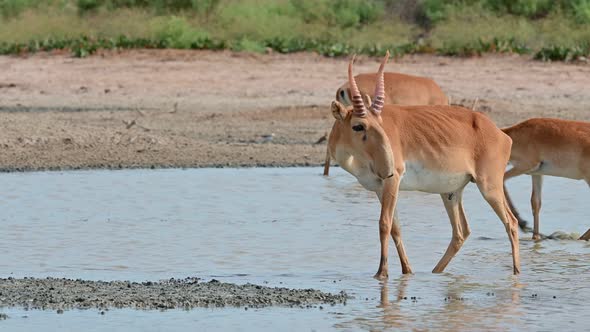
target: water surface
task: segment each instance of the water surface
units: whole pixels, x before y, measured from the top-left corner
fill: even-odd
[[[339,330],[427,329],[440,330],[528,330],[585,329],[590,322],[587,296],[590,292],[590,243],[581,241],[529,241],[530,234],[521,234],[522,275],[511,276],[510,244],[502,225],[472,183],[467,187],[464,199],[472,234],[444,274],[436,275],[430,273],[447,248],[451,235],[451,228],[439,195],[403,191],[398,205],[405,245],[415,274],[402,277],[394,247],[390,246],[390,280],[384,284],[372,279],[379,260],[378,222],[379,208],[377,199],[358,185],[353,177],[336,167],[329,178],[322,177],[320,168],[259,169],[200,169],[45,172],[0,174],[0,253],[0,277],[46,276],[108,280],[124,279],[141,281],[192,276],[238,283],[252,282],[274,286],[305,288],[310,287],[333,292],[345,290],[356,298],[343,306],[308,309],[270,308],[245,310],[240,308],[155,311],[113,310],[99,316],[97,310],[56,312],[2,308],[11,318],[0,322],[0,328],[15,331],[42,330],[135,330],[139,331],[178,330]],[[586,210],[589,194],[586,183],[571,180],[545,177],[540,229],[544,234],[559,231],[583,233],[590,225]],[[530,215],[530,177],[523,176],[509,181],[509,189],[523,216]]]

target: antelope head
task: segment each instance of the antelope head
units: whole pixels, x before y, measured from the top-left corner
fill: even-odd
[[[384,179],[392,176],[394,171],[392,151],[388,137],[382,125],[383,121],[381,114],[384,104],[385,95],[384,88],[384,78],[383,74],[385,65],[389,57],[388,51],[380,66],[373,101],[366,97],[369,107],[366,106],[359,90],[352,72],[354,55],[350,62],[348,68],[348,80],[352,106],[347,107],[336,100],[332,101],[331,108],[332,114],[336,120],[329,140],[330,153],[343,167],[355,175],[357,167],[368,167],[373,174],[379,178]]]

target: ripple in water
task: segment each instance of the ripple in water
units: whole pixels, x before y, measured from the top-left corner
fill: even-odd
[[[3,212],[0,216],[0,250],[4,258],[0,264],[3,277],[46,276],[108,280],[125,279],[140,281],[195,276],[239,283],[251,282],[274,286],[313,288],[335,292],[344,290],[356,297],[346,305],[306,310],[284,308],[165,311],[110,310],[104,316],[92,311],[66,311],[63,315],[42,311],[24,311],[18,308],[0,309],[11,317],[0,324],[10,331],[79,329],[90,330],[158,330],[162,329],[251,330],[382,330],[386,329],[473,330],[535,330],[574,329],[589,325],[587,296],[590,292],[590,246],[588,242],[563,240],[529,241],[530,234],[521,234],[522,275],[511,276],[510,244],[501,223],[471,183],[464,194],[466,213],[473,233],[442,275],[429,273],[447,248],[451,235],[451,228],[439,196],[420,193],[403,192],[398,203],[404,241],[415,275],[400,276],[399,261],[392,245],[390,255],[390,280],[384,284],[372,279],[379,260],[378,228],[379,206],[373,194],[362,189],[352,176],[335,167],[331,177],[323,178],[319,168],[254,169],[140,170],[16,173],[0,174],[0,202]],[[583,233],[590,226],[584,214],[590,192],[584,182],[546,177],[543,208],[541,212],[541,231],[547,235],[557,231]],[[508,182],[510,192],[522,215],[530,219],[530,178],[520,177]]]

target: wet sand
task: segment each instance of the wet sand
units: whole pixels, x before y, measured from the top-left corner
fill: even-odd
[[[58,310],[95,308],[102,310],[112,308],[155,309],[188,309],[198,307],[253,307],[280,306],[310,308],[322,304],[332,305],[345,303],[350,297],[344,292],[332,294],[310,289],[293,289],[246,284],[242,285],[221,282],[215,279],[205,282],[198,278],[174,279],[158,282],[96,281],[48,278],[44,279],[32,278],[17,279],[13,278],[1,278],[0,283],[0,307],[12,307],[17,306],[29,309]]]
[[[270,55],[238,54],[227,52],[157,50],[141,50],[121,52],[107,52],[84,59],[76,59],[63,55],[39,54],[27,57],[0,57],[0,160],[0,171],[16,171],[54,169],[107,168],[227,167],[244,166],[305,166],[322,165],[325,154],[325,136],[334,122],[328,108],[337,87],[345,80],[347,59],[329,59],[312,54]],[[547,116],[590,121],[590,88],[590,66],[532,61],[528,57],[491,55],[466,59],[419,55],[391,61],[386,70],[433,77],[455,103],[469,106],[478,97],[478,110],[487,113],[501,127],[534,116]],[[376,71],[376,59],[361,58],[357,65],[357,72]]]

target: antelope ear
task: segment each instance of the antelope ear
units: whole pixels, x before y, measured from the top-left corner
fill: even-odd
[[[368,109],[369,108],[370,108],[372,104],[372,102],[371,97],[367,94],[362,94],[363,101]]]
[[[349,98],[350,93],[349,89],[345,87],[342,87],[338,89],[336,95],[336,100],[340,102],[344,105],[349,105],[353,104],[350,102],[350,96]]]
[[[348,113],[344,105],[340,103],[340,102],[336,100],[332,102],[331,107],[332,114],[336,120],[343,121],[346,117]]]

